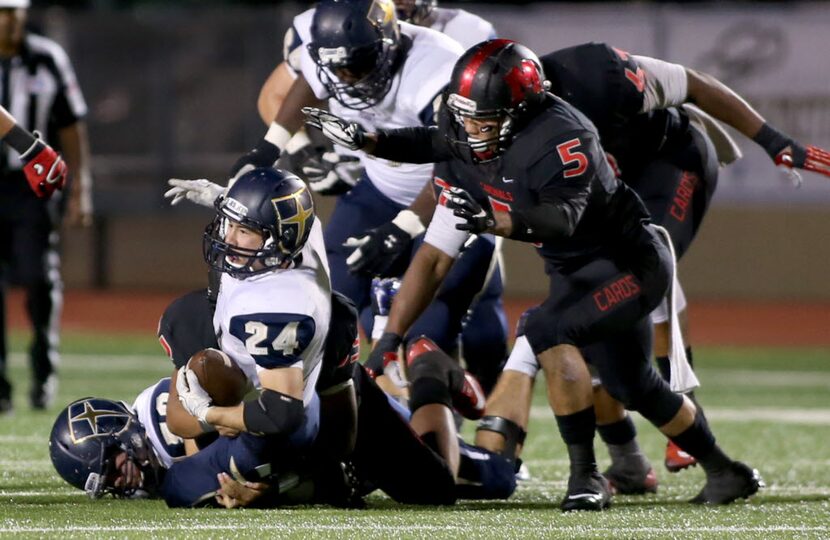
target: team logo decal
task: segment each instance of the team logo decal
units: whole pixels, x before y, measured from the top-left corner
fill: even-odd
[[[395,8],[392,0],[375,0],[369,10],[367,16],[370,21],[378,21],[383,25],[388,24],[394,20],[395,14]]]
[[[127,428],[132,420],[132,416],[123,409],[115,409],[102,403],[89,400],[85,400],[71,405],[67,413],[69,417],[70,434],[74,443],[80,443],[87,439],[104,435],[119,434]]]
[[[314,210],[313,201],[309,192],[304,186],[295,192],[287,196],[272,199],[272,203],[279,218],[281,233],[286,226],[297,229],[295,237],[297,241],[301,241],[307,234],[313,224],[314,214]]]

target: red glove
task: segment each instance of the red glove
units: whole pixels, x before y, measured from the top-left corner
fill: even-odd
[[[795,186],[802,184],[800,175],[795,169],[801,169],[821,174],[830,177],[830,152],[812,145],[805,147],[788,136],[765,123],[753,139],[766,150],[777,166],[787,172]]]
[[[20,157],[24,166],[23,171],[30,186],[39,198],[49,198],[56,189],[62,189],[65,183],[67,175],[67,166],[59,154],[52,148],[39,139],[24,153]]]
[[[798,148],[794,152],[787,148],[781,151],[775,158],[775,164],[798,168],[818,173],[830,177],[830,152],[816,146],[810,145],[804,149]]]

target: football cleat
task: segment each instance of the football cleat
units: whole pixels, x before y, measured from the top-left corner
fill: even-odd
[[[584,477],[578,477],[570,476],[568,483],[568,492],[561,502],[560,507],[563,512],[578,511],[600,511],[610,507],[612,494],[609,484],[607,479],[595,470],[590,476]]]
[[[671,473],[675,473],[687,468],[697,465],[697,460],[689,454],[676,445],[673,441],[669,440],[666,448],[664,464],[667,470]]]
[[[608,479],[612,494],[639,495],[650,493],[656,493],[658,488],[658,481],[654,469],[644,456],[638,454],[616,459],[602,475]]]
[[[728,504],[740,498],[747,499],[765,485],[757,469],[752,469],[743,463],[735,461],[725,470],[716,474],[707,475],[706,483],[700,493],[689,502],[696,504],[713,504],[723,505]]]
[[[31,407],[35,410],[44,410],[50,407],[53,403],[57,392],[58,384],[58,379],[54,373],[47,377],[45,381],[41,382],[35,381],[32,386],[30,393],[30,401]]]

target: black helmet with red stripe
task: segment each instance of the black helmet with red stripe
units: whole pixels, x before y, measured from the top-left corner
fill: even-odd
[[[521,124],[521,120],[544,101],[547,87],[541,62],[535,53],[525,46],[507,39],[493,39],[478,44],[467,51],[456,63],[447,92],[447,106],[457,124],[462,124],[465,117],[479,120],[498,119],[502,122],[497,132],[492,138],[456,141],[470,147],[479,161],[485,156],[491,159],[506,149],[514,132]]]

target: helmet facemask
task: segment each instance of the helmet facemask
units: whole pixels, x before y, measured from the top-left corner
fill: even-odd
[[[506,110],[478,110],[474,101],[455,94],[450,94],[447,100],[447,107],[456,136],[451,140],[454,144],[467,147],[470,151],[475,162],[483,163],[496,159],[505,151],[511,142],[515,120],[514,111],[510,109]],[[465,125],[465,119],[480,120],[494,120],[498,122],[498,128],[492,131],[492,136],[484,138],[474,137],[468,134]]]
[[[344,47],[330,48],[309,46],[310,53],[317,65],[317,76],[330,94],[345,107],[355,110],[362,110],[376,105],[381,102],[391,88],[394,76],[394,69],[396,62],[397,46],[391,39],[381,38],[375,43],[350,49]],[[346,70],[355,76],[357,80],[348,82],[341,80],[337,73],[340,70]]]
[[[226,215],[221,210],[212,222],[206,227],[203,240],[203,251],[204,257],[208,264],[215,269],[229,274],[237,278],[242,278],[286,267],[292,258],[280,252],[277,244],[270,231]],[[229,226],[229,221],[234,221],[259,233],[264,240],[260,248],[247,248],[230,244],[225,240]]]

